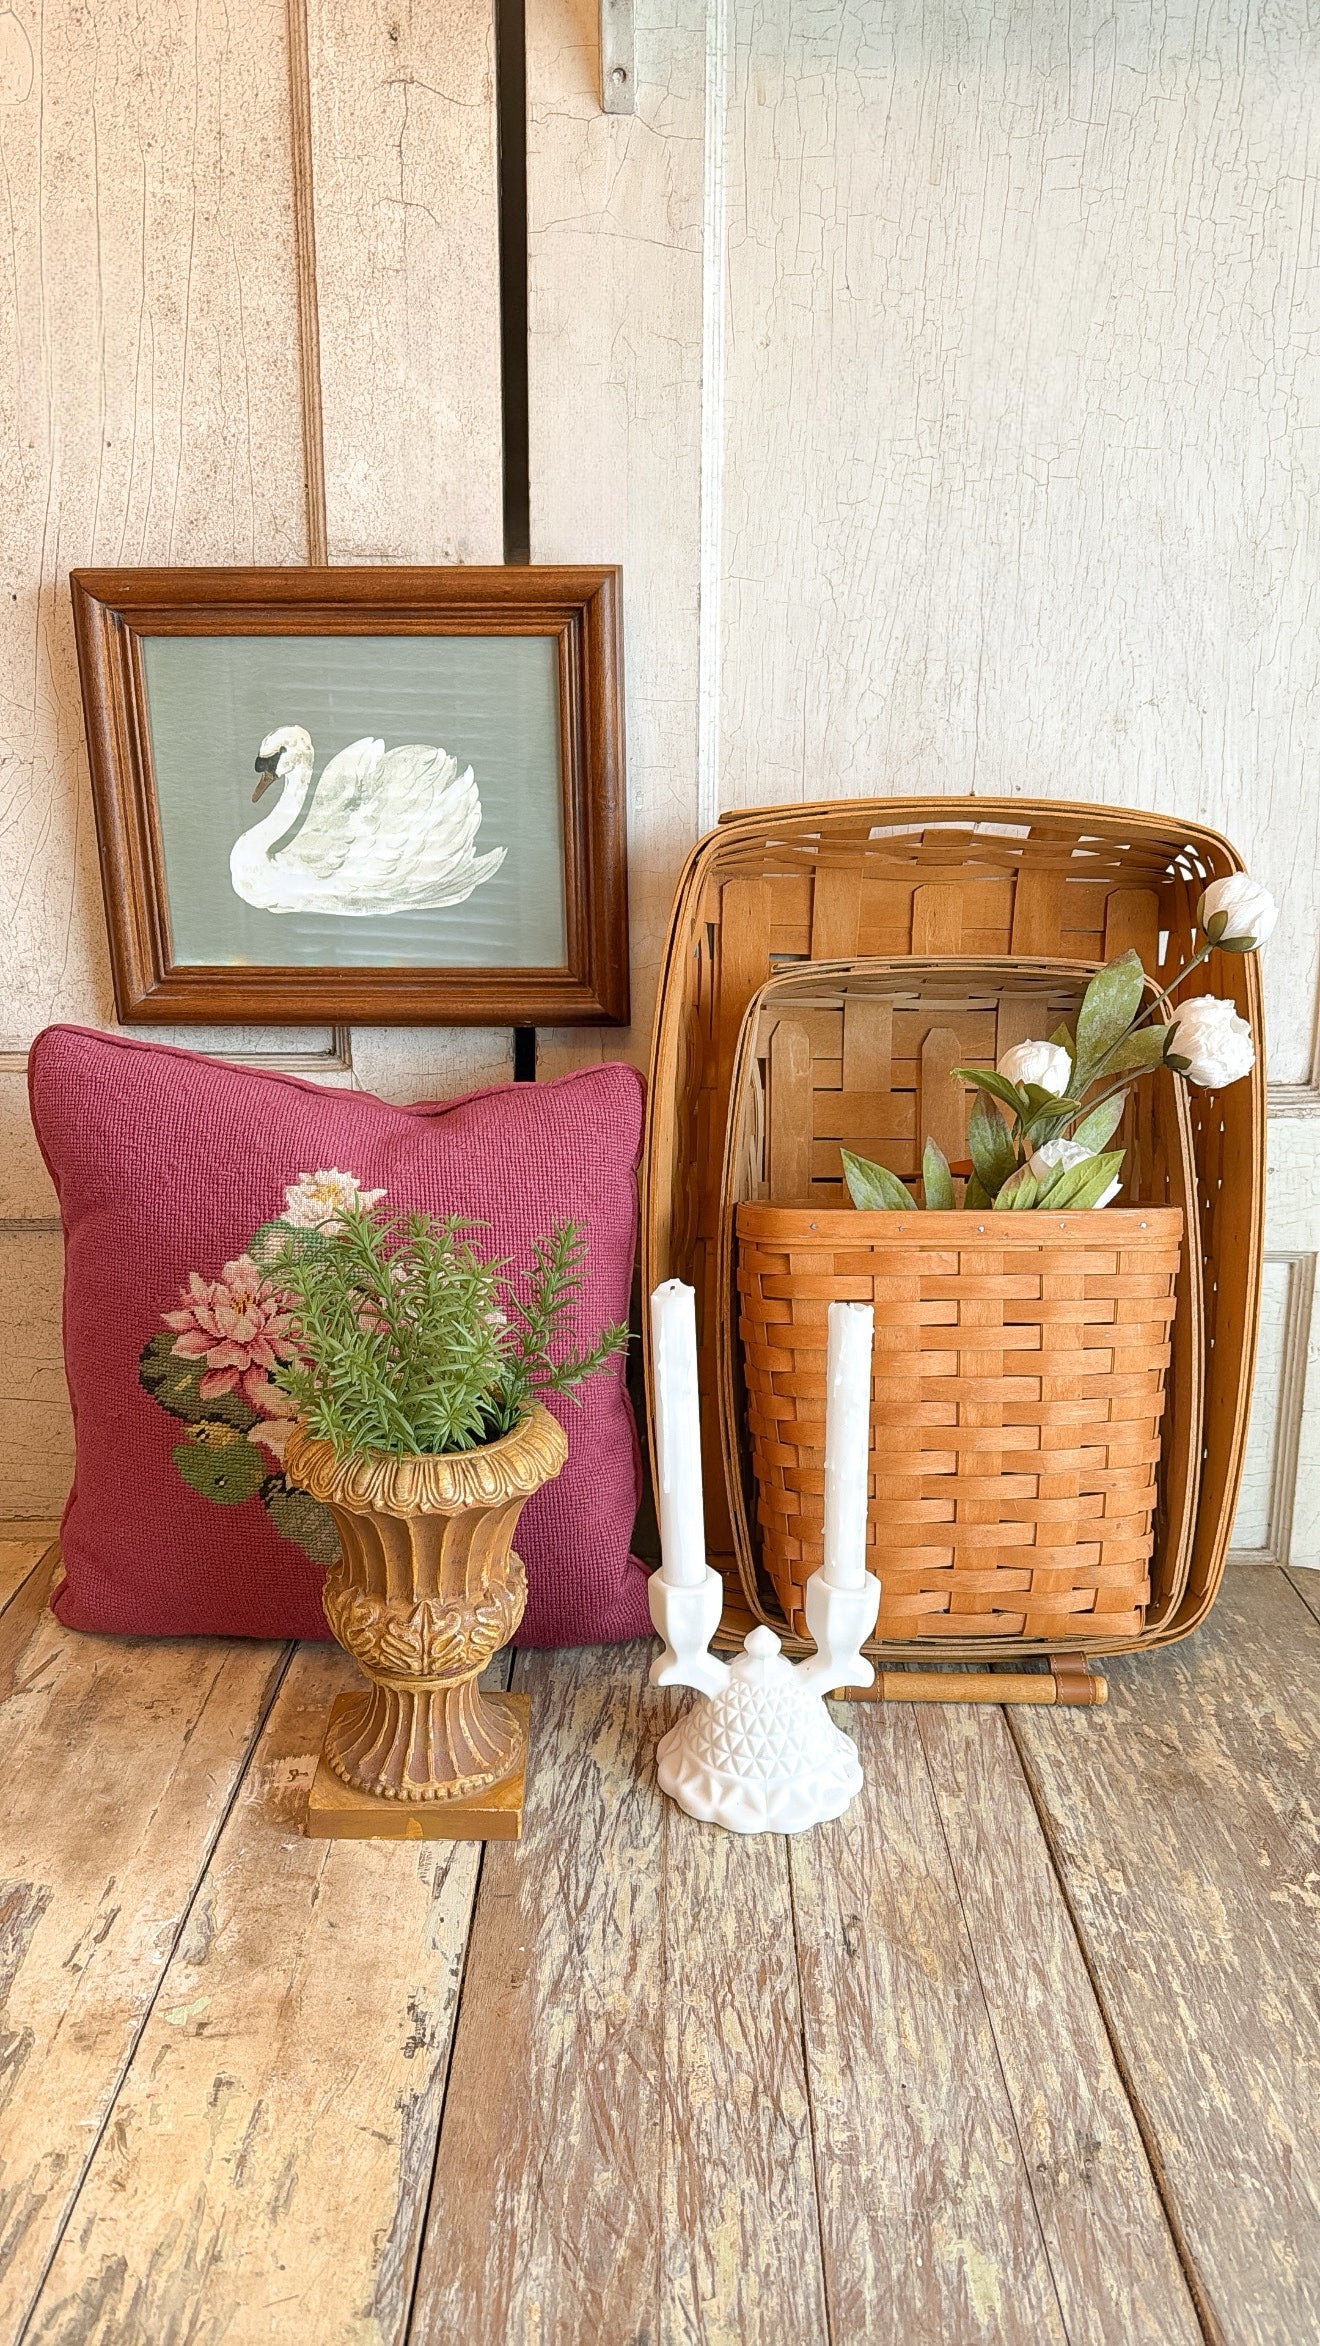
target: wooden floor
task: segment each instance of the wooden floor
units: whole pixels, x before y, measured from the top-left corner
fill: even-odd
[[[1232,1573],[1209,1627],[1170,1654],[1111,1667],[1109,1707],[1099,1713],[854,1707],[867,1787],[846,1819],[797,1841],[728,1839],[660,1803],[651,1758],[675,1701],[646,1691],[643,1649],[519,1656],[513,1681],[533,1696],[534,1764],[526,1838],[506,1847],[309,1843],[299,1821],[327,1709],[349,1667],[327,1648],[97,1640],[64,1633],[43,1608],[51,1565],[38,1538],[0,1544],[0,2346],[256,2346],[388,2342],[932,2346],[1194,2346],[1199,2339],[1307,2346],[1320,2335],[1320,2225],[1316,2197],[1320,1577]]]

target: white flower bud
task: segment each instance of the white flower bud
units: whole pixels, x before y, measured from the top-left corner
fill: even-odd
[[[1067,1092],[1072,1074],[1072,1063],[1067,1051],[1061,1046],[1042,1041],[1027,1041],[1011,1047],[998,1061],[997,1073],[1009,1082],[1019,1086],[1034,1085],[1056,1097],[1063,1097]]]
[[[1038,1181],[1042,1181],[1047,1174],[1059,1168],[1070,1169],[1089,1160],[1094,1153],[1073,1139],[1061,1137],[1043,1143],[1028,1160],[1028,1169]],[[1107,1205],[1117,1195],[1121,1185],[1120,1177],[1116,1176],[1096,1202],[1097,1209]]]
[[[1278,906],[1269,891],[1246,874],[1236,874],[1211,884],[1203,893],[1198,909],[1198,924],[1208,934],[1210,924],[1217,914],[1226,915],[1224,927],[1216,940],[1220,945],[1249,942],[1254,948],[1263,944],[1273,931],[1278,918]]]
[[[1206,1088],[1221,1089],[1248,1075],[1255,1063],[1254,1041],[1249,1023],[1241,1018],[1228,1000],[1208,995],[1194,998],[1178,1009],[1172,1022],[1169,1053],[1188,1062],[1184,1071],[1189,1081]]]

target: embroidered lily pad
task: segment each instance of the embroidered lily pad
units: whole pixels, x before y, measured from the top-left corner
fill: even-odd
[[[247,1251],[252,1260],[268,1271],[280,1256],[293,1261],[305,1259],[310,1254],[321,1251],[329,1242],[320,1232],[279,1221],[271,1221],[260,1226],[249,1241]]]
[[[262,1451],[220,1422],[213,1420],[197,1424],[192,1436],[173,1450],[172,1457],[182,1477],[201,1497],[220,1505],[236,1505],[256,1495],[266,1474]]]
[[[177,1337],[167,1329],[150,1338],[139,1357],[139,1380],[145,1390],[173,1415],[189,1422],[205,1420],[222,1423],[242,1433],[257,1422],[257,1413],[238,1391],[202,1400],[199,1388],[206,1370],[204,1361],[180,1359],[172,1351]]]
[[[334,1521],[328,1509],[279,1474],[268,1478],[261,1488],[261,1498],[277,1531],[300,1548],[318,1564],[328,1566],[338,1560],[340,1552]]]

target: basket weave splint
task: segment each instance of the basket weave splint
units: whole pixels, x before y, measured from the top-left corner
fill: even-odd
[[[742,1205],[737,1209],[738,1275],[749,1428],[765,1564],[795,1629],[806,1629],[800,1595],[822,1558],[827,1315],[831,1300],[871,1302],[875,1317],[869,1565],[882,1579],[878,1636],[1124,1642],[1140,1635],[1149,1596],[1160,1440],[1183,1217],[1179,1209],[1110,1209],[1069,1214],[853,1213]]]
[[[1072,963],[906,957],[785,970],[751,999],[736,1053],[723,1182],[721,1276],[729,1307],[720,1316],[720,1414],[735,1548],[749,1598],[768,1580],[785,1621],[802,1631],[802,1586],[822,1555],[824,1386],[801,1378],[823,1368],[824,1313],[818,1282],[826,1260],[811,1236],[789,1246],[791,1216],[775,1225],[786,1248],[771,1318],[799,1324],[799,1300],[816,1333],[791,1371],[786,1361],[769,1405],[744,1263],[735,1264],[735,1207],[809,1205],[803,1227],[816,1232],[821,1208],[860,1249],[871,1231],[885,1244],[905,1217],[852,1212],[841,1178],[841,1143],[861,1149],[903,1177],[915,1173],[922,1134],[933,1133],[955,1166],[965,1160],[968,1093],[949,1071],[959,1065],[993,1065],[1004,1049],[1076,1019],[1089,973]],[[1028,1650],[1139,1638],[1152,1617],[1167,1618],[1187,1583],[1200,1465],[1203,1350],[1200,1254],[1183,1250],[1167,1310],[1174,1321],[1168,1378],[1161,1373],[1155,1519],[1141,1559],[1125,1557],[1124,1604],[1103,1596],[1120,1584],[1091,1579],[1096,1561],[1116,1567],[1118,1554],[1077,1556],[1078,1577],[1066,1599],[1061,1577],[1049,1606],[979,1602],[977,1577],[988,1570],[972,1553],[995,1518],[1013,1522],[1020,1476],[1008,1469],[997,1494],[974,1493],[979,1538],[945,1553],[932,1579],[905,1582],[913,1567],[893,1557],[897,1516],[877,1486],[871,1538],[886,1565],[878,1638],[915,1659],[931,1637],[974,1640],[986,1656],[1011,1635]],[[1185,1089],[1167,1074],[1133,1089],[1118,1142],[1125,1150],[1125,1195],[1195,1223],[1196,1173]],[[912,1245],[939,1255],[937,1291],[901,1284],[902,1263],[890,1260],[885,1274],[901,1280],[891,1292],[933,1327],[960,1318],[959,1221],[943,1213],[933,1220],[913,1213]],[[975,1346],[960,1391],[956,1339],[917,1334],[912,1374],[930,1380],[923,1418],[932,1425],[972,1425],[981,1396],[973,1390]],[[1030,1252],[1018,1264],[1003,1350],[1020,1352],[1024,1377],[1032,1361]],[[942,1460],[919,1470],[936,1479],[903,1499],[923,1497],[919,1518],[938,1523],[957,1498]],[[1017,1544],[1065,1548],[1066,1507],[1027,1518]],[[1044,1216],[982,1215],[986,1241],[1052,1227]],[[1070,1219],[1096,1230],[1112,1256],[1112,1211]],[[877,1364],[894,1333],[888,1302],[877,1303]],[[790,1467],[764,1423],[768,1405],[782,1437],[800,1453]],[[791,1538],[782,1539],[784,1489],[796,1494]],[[1103,1485],[1084,1487],[1089,1512],[1104,1517]],[[1105,1422],[1108,1402],[1102,1390],[1060,1396],[1071,1405],[1093,1393]],[[798,1395],[800,1421],[784,1438],[789,1395]],[[932,1348],[935,1365],[919,1368],[920,1347]],[[1112,1305],[1097,1304],[1097,1324],[1115,1316]]]
[[[695,847],[680,882],[672,915],[653,1043],[643,1178],[643,1277],[647,1287],[676,1276],[697,1287],[704,1468],[710,1560],[725,1572],[730,1635],[777,1613],[772,1590],[747,1596],[740,1576],[720,1429],[718,1334],[729,1290],[721,1275],[722,1222],[732,1208],[720,1181],[732,1073],[742,1019],[752,995],[778,970],[862,956],[1045,956],[1090,968],[1131,945],[1158,983],[1169,984],[1195,952],[1195,910],[1204,885],[1243,868],[1231,844],[1199,824],[1129,810],[1031,800],[910,797],[778,807],[729,818]],[[1248,1421],[1263,1246],[1264,1078],[1260,1052],[1255,1074],[1221,1094],[1196,1093],[1189,1103],[1198,1195],[1185,1250],[1203,1265],[1205,1376],[1201,1414],[1200,1479],[1188,1570],[1174,1598],[1162,1602],[1157,1582],[1139,1645],[1185,1636],[1207,1612],[1219,1584],[1235,1506]],[[1257,957],[1240,955],[1195,974],[1188,990],[1221,992],[1263,1034]],[[921,1637],[916,1649],[946,1661],[984,1657],[987,1639],[942,1633]],[[1022,1645],[1003,1637],[991,1648],[1003,1658]]]

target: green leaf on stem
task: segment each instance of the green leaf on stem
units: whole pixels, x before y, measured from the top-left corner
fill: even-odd
[[[1049,1039],[1052,1045],[1064,1049],[1071,1059],[1075,1057],[1076,1047],[1073,1035],[1066,1023],[1062,1023]]]
[[[1036,1118],[1043,1114],[1066,1114],[1077,1110],[1081,1103],[1068,1093],[1061,1095],[1051,1092],[1044,1087],[1032,1084],[1022,1087],[1030,1118]]]
[[[1087,1071],[1094,1071],[1125,1034],[1139,1010],[1145,986],[1145,972],[1136,951],[1129,951],[1101,970],[1090,980],[1079,1015],[1077,1029],[1077,1075],[1080,1089],[1087,1079]]]
[[[1098,1104],[1076,1126],[1072,1137],[1082,1146],[1094,1153],[1100,1152],[1118,1128],[1127,1104],[1128,1092],[1123,1091]]]
[[[994,1211],[1016,1211],[1029,1210],[1036,1205],[1039,1189],[1037,1179],[1025,1165],[1015,1171],[1001,1186],[994,1201]]]
[[[956,1211],[956,1198],[948,1161],[943,1151],[935,1141],[928,1137],[925,1143],[922,1165],[923,1195],[925,1209],[929,1211]]]
[[[1068,1168],[1059,1168],[1040,1188],[1036,1203],[1043,1210],[1081,1210],[1093,1207],[1108,1188],[1122,1165],[1124,1152],[1120,1150],[1100,1155]]]
[[[1106,1060],[1104,1072],[1105,1078],[1131,1071],[1148,1071],[1162,1065],[1172,1027],[1168,1025],[1154,1025],[1134,1029],[1117,1044]]]
[[[914,1210],[914,1200],[898,1177],[886,1168],[847,1149],[841,1149],[844,1177],[853,1204],[860,1210]]]
[[[1011,1136],[1002,1118],[986,1097],[978,1095],[973,1104],[968,1121],[967,1132],[969,1151],[978,1181],[988,1201],[994,1198],[1002,1184],[1016,1168],[1016,1150]]]
[[[1019,1089],[993,1070],[960,1066],[952,1071],[953,1079],[968,1083],[1002,1101],[1020,1118],[1024,1118],[1027,1112],[1025,1096]]]
[[[975,1171],[966,1181],[963,1199],[963,1210],[967,1212],[989,1210],[993,1201],[991,1196],[983,1187]]]

